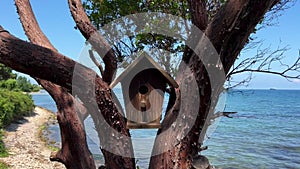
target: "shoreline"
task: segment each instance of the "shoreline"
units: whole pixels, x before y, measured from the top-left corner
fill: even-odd
[[[50,111],[40,107],[35,107],[35,108],[32,114],[28,116],[26,116],[22,119],[12,123],[4,129],[5,133],[4,136],[3,141],[8,150],[9,156],[7,157],[0,158],[0,161],[9,165],[11,169],[29,168],[36,169],[65,169],[64,165],[60,163],[56,162],[51,162],[49,159],[52,150],[43,136],[43,127],[53,120],[52,119],[54,114]]]

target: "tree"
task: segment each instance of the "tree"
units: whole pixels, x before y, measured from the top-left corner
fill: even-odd
[[[12,69],[2,64],[0,64],[0,80],[2,80],[15,79],[16,75],[17,74],[12,73]]]
[[[40,89],[40,87],[39,86],[35,84],[31,84],[29,80],[25,77],[21,76],[18,76],[18,78],[16,73],[13,73],[12,69],[2,64],[0,66],[1,73],[0,78],[0,87],[6,89],[10,91],[17,91],[28,92],[39,91]]]
[[[18,80],[16,81],[18,86],[22,91],[26,92],[30,92],[32,88],[32,86],[28,79],[25,77],[20,76],[16,79]]]
[[[23,93],[18,86],[17,83],[16,79],[17,75],[13,73],[12,69],[2,64],[0,64],[0,156],[6,156],[8,153],[6,149],[2,140],[3,132],[2,134],[2,129],[13,121],[31,113],[33,111],[34,105],[33,101],[30,95],[26,94]]]
[[[62,148],[57,154],[52,154],[51,159],[63,162],[67,168],[95,168],[91,155],[87,148],[84,129],[80,120],[84,120],[88,112],[92,116],[101,143],[101,147],[107,168],[135,168],[135,161],[133,155],[133,150],[129,132],[126,128],[126,121],[114,100],[109,84],[113,81],[118,59],[116,52],[117,48],[113,48],[97,30],[87,16],[80,0],[68,0],[71,13],[78,29],[91,45],[98,55],[102,57],[105,68],[98,64],[101,74],[97,75],[94,71],[57,52],[39,28],[28,1],[15,0],[24,30],[32,43],[25,42],[13,36],[1,26],[0,33],[0,62],[16,70],[30,75],[36,78],[41,85],[49,92],[56,102],[59,111],[57,117],[62,133]],[[229,1],[217,1],[220,7],[212,8],[209,4],[216,1],[187,1],[191,22],[206,34],[206,38],[195,28],[191,30],[191,35],[188,40],[188,44],[183,49],[182,60],[178,70],[176,80],[181,87],[173,90],[169,103],[169,108],[158,132],[158,136],[154,145],[154,150],[150,162],[150,168],[191,168],[199,152],[202,148],[203,135],[206,131],[208,124],[213,117],[212,113],[217,102],[219,94],[223,91],[225,80],[243,47],[248,43],[250,34],[254,32],[256,27],[262,20],[268,11],[284,5],[288,1],[270,0],[233,0]],[[192,100],[189,96],[194,96],[190,88],[198,90],[199,98]],[[198,106],[180,106],[186,98],[194,101],[189,104]],[[299,59],[288,69],[295,70],[299,68]],[[213,46],[215,51],[205,50],[208,44],[207,38]],[[208,57],[211,52],[217,52],[218,58]],[[213,69],[216,77],[212,80],[209,69]],[[167,146],[167,151],[155,155],[155,150],[165,150]],[[172,130],[160,138],[159,135],[171,128]],[[195,77],[195,83],[191,82],[191,77]],[[113,8],[112,13],[119,10]],[[169,144],[175,139],[175,144]],[[188,123],[193,120],[192,126]],[[101,116],[106,120],[105,124]],[[162,44],[162,40],[157,44]],[[185,88],[186,84],[190,87]]]

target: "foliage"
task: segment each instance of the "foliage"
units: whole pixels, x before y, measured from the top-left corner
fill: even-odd
[[[145,1],[143,0],[135,1],[131,0],[127,1],[119,0],[105,0],[101,1],[97,0],[87,0],[84,2],[84,6],[91,20],[98,29],[99,29],[106,24],[119,18],[127,15],[144,12],[162,12],[180,16],[184,18],[189,18],[189,14],[187,12],[187,1],[183,0],[149,0]]]
[[[0,162],[0,169],[8,169],[10,167],[8,165]]]
[[[10,91],[15,91],[32,92],[36,92],[40,90],[41,89],[38,85],[34,84],[31,84],[29,80],[25,77],[21,76],[18,76],[14,73],[13,73],[11,68],[7,67],[2,64],[0,64],[0,88],[2,88],[6,89]]]
[[[28,92],[36,92],[40,90],[40,87],[39,86],[35,84],[31,84],[29,80],[25,77],[21,76],[19,76],[16,81],[17,82],[17,86],[21,91]]]
[[[8,156],[8,154],[7,149],[6,149],[4,144],[2,140],[3,134],[3,132],[0,128],[0,157],[4,157]],[[0,169],[5,166],[1,166],[3,165],[5,165],[0,162]]]
[[[0,81],[0,88],[2,88],[6,89],[10,91],[15,91],[19,90],[18,86],[17,85],[17,81],[14,79],[7,79],[9,80],[4,80]]]
[[[166,30],[169,30],[175,32],[183,37],[187,40],[187,36],[191,30],[191,16],[188,0],[143,0],[135,1],[131,0],[127,1],[117,0],[85,0],[83,4],[86,11],[91,21],[100,31],[112,45],[119,62],[121,67],[126,67],[134,59],[134,55],[137,51],[142,50],[147,51],[170,75],[175,76],[185,48],[185,44],[183,40],[178,39],[164,35],[153,33],[142,33],[138,34],[135,26],[129,26],[132,21],[124,19],[121,24],[114,25],[115,32],[111,33],[115,36],[122,37],[122,40],[118,39],[114,39],[114,37],[108,35],[113,29],[104,30],[105,25],[122,17],[125,16],[138,13],[157,12],[169,14],[183,18],[184,21],[178,21],[167,23],[159,23],[159,18],[150,18],[155,22]],[[206,3],[209,19],[210,21],[226,0],[207,0]],[[133,36],[128,37],[120,36],[124,31],[126,36],[129,34]]]
[[[9,124],[16,119],[28,114],[32,112],[34,105],[33,101],[30,95],[22,93],[24,92],[29,92],[37,89],[39,90],[38,86],[31,85],[28,80],[24,77],[19,77],[16,80],[16,74],[12,73],[12,69],[9,68],[0,64],[0,121],[0,157],[3,157],[9,155],[4,145],[2,140],[3,134],[2,128]],[[0,163],[0,169],[2,168],[4,169],[8,167],[4,164]]]
[[[11,123],[14,119],[27,115],[32,112],[34,106],[34,102],[29,94],[25,94],[21,92],[9,91],[5,89],[0,89],[0,127],[2,127],[6,125]]]
[[[118,59],[119,65],[124,68],[131,63],[131,62],[135,57],[136,52],[142,50],[147,51],[171,76],[176,76],[179,64],[181,60],[185,47],[184,41],[190,33],[191,29],[191,16],[188,0],[143,0],[135,1],[131,0],[127,1],[117,0],[85,0],[83,4],[86,11],[91,21],[101,33],[105,36],[107,40],[112,46]],[[137,33],[136,26],[130,26],[133,22],[125,19],[120,23],[113,25],[114,29],[108,28],[106,31],[105,25],[122,17],[125,16],[138,13],[146,13],[148,12],[157,12],[169,14],[183,18],[184,21],[178,21],[167,23],[159,23],[159,18],[151,18],[156,24],[161,26],[165,30],[169,30],[178,34],[185,38],[184,40],[159,34],[153,33]],[[226,0],[209,0],[204,3],[206,3],[209,19],[210,21]],[[122,40],[113,37],[109,35],[113,30],[117,30],[111,34],[115,36],[122,37]],[[126,37],[129,33],[132,36]],[[122,36],[123,33],[126,36]]]
[[[24,77],[18,77],[16,80],[16,75],[11,72],[13,71],[9,68],[0,64],[1,75],[2,79],[0,82],[0,128],[10,123],[16,118],[18,118],[31,112],[34,106],[33,100],[32,99],[30,95],[22,93],[23,91],[26,92],[32,91],[35,87],[36,89],[38,87],[36,86],[31,85],[29,81]]]
[[[0,157],[4,157],[8,155],[8,153],[6,149],[2,140],[3,134],[2,128],[7,125],[9,124],[16,119],[28,114],[32,112],[34,105],[33,101],[30,95],[22,93],[23,92],[10,91],[6,89],[1,89],[0,87]],[[0,163],[0,169],[2,168],[6,168],[5,164]]]
[[[16,79],[1,80],[0,83],[0,88],[6,89],[10,91],[14,91],[31,92],[38,92],[41,88],[41,87],[35,84],[31,84],[29,80],[25,77],[20,76]]]
[[[138,1],[105,0],[101,1],[95,0],[85,0],[84,5],[89,17],[93,23],[102,33],[110,43],[111,43],[119,62],[121,67],[126,67],[134,59],[133,55],[140,50],[145,50],[169,73],[174,76],[176,75],[177,69],[184,47],[183,41],[172,37],[154,33],[142,33],[138,34],[135,27],[130,20],[122,20],[122,24],[113,25],[116,32],[113,32],[114,36],[122,37],[122,41],[116,38],[108,35],[113,29],[105,30],[104,26],[114,20],[131,14],[147,12],[161,12],[179,16],[185,19],[189,19],[188,6],[187,1],[181,0],[176,0],[172,1],[168,0],[164,1],[153,0],[147,1],[142,0]],[[189,23],[183,23],[177,24],[172,23],[166,24],[156,23],[164,26],[166,30],[178,30],[183,31],[178,34],[186,34],[189,30]],[[159,18],[151,18],[155,22],[160,22]],[[128,37],[128,34],[133,35]],[[150,50],[152,49],[159,49],[157,50]]]
[[[26,92],[30,92],[31,90],[31,85],[29,81],[26,77],[19,76],[17,79],[17,83],[19,88],[23,91]]]
[[[16,74],[12,73],[12,69],[0,63],[0,80],[1,80],[15,79],[16,78]]]

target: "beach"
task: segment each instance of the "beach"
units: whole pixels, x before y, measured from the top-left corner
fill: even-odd
[[[5,163],[9,165],[13,169],[19,169],[23,168],[30,169],[62,169],[66,168],[60,163],[56,162],[50,162],[49,158],[51,151],[46,144],[41,138],[39,133],[43,125],[49,121],[49,119],[53,117],[53,113],[45,109],[38,107],[36,107],[31,115],[26,117],[16,122],[9,125],[5,130],[5,136],[3,140],[9,152],[9,156],[4,158],[0,158],[0,161]]]

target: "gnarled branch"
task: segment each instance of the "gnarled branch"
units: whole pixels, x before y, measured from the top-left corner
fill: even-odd
[[[93,119],[97,119],[94,122],[101,141],[102,150],[105,160],[106,165],[111,168],[120,168],[125,166],[125,168],[135,168],[135,162],[133,156],[133,150],[129,132],[126,128],[126,121],[123,116],[118,110],[113,101],[111,91],[107,83],[102,80],[94,71],[56,52],[46,48],[23,41],[4,31],[0,35],[0,62],[12,68],[17,71],[36,77],[50,81],[65,88],[68,92],[72,92],[76,94],[84,104],[90,113]],[[76,79],[75,83],[71,84],[74,77]],[[113,132],[121,133],[119,134],[110,134]],[[4,29],[0,26],[0,31]],[[125,156],[121,156],[116,153],[124,155]],[[52,72],[60,72],[55,74]]]
[[[49,93],[55,101],[58,109],[57,116],[59,123],[61,132],[62,144],[62,149],[56,154],[60,154],[63,156],[55,156],[58,158],[52,158],[54,153],[53,152],[50,158],[53,161],[58,161],[63,163],[69,169],[73,169],[78,168],[87,169],[87,168],[91,169],[96,168],[93,158],[87,146],[86,137],[83,125],[84,124],[79,122],[80,120],[76,112],[83,114],[87,114],[85,107],[77,101],[74,97],[61,87],[50,82],[42,79],[35,78],[39,84],[41,84],[45,90],[49,92]],[[57,51],[44,34],[40,28],[31,7],[29,0],[15,0],[16,7],[25,33],[30,41],[35,44]],[[65,126],[70,123],[70,126]],[[71,133],[73,133],[78,133],[75,135]]]
[[[240,52],[246,43],[248,38],[264,15],[279,0],[267,0],[263,1],[257,0],[232,0],[226,1],[225,5],[221,7],[207,27],[204,33],[208,38],[219,54],[224,69],[226,75]],[[220,94],[223,84],[210,84],[210,81],[204,65],[196,54],[187,50],[184,57],[186,63],[190,64],[191,71],[193,72],[198,84],[198,88],[201,89],[200,94],[200,102],[199,111],[195,123],[186,136],[183,136],[173,148],[167,152],[151,157],[150,166],[153,169],[167,166],[173,168],[189,168],[192,160],[191,158],[186,158],[186,154],[193,156],[198,153],[197,144],[201,145],[204,138],[202,133],[206,132],[211,116],[208,111],[215,106],[218,100],[210,97],[216,97]],[[173,122],[171,117],[170,119],[165,118],[161,125],[162,127],[159,133],[166,131],[171,123]],[[175,127],[173,131],[175,132],[169,135],[169,140],[181,134],[184,129],[179,129]],[[156,150],[164,147],[163,142],[156,141],[153,149]],[[188,110],[182,110],[185,112],[185,116],[189,117],[190,115]],[[175,115],[179,113],[173,110],[172,114]],[[180,126],[186,126],[184,120]],[[200,38],[198,45],[201,45],[201,40]],[[203,57],[204,59],[208,59],[207,57]],[[160,160],[164,158],[164,162]]]
[[[68,0],[70,10],[77,27],[85,38],[92,46],[95,50],[103,59],[105,66],[104,74],[102,78],[103,78],[103,80],[109,84],[111,83],[114,77],[117,67],[117,60],[115,55],[111,47],[93,25],[86,14],[82,5],[81,0]]]

